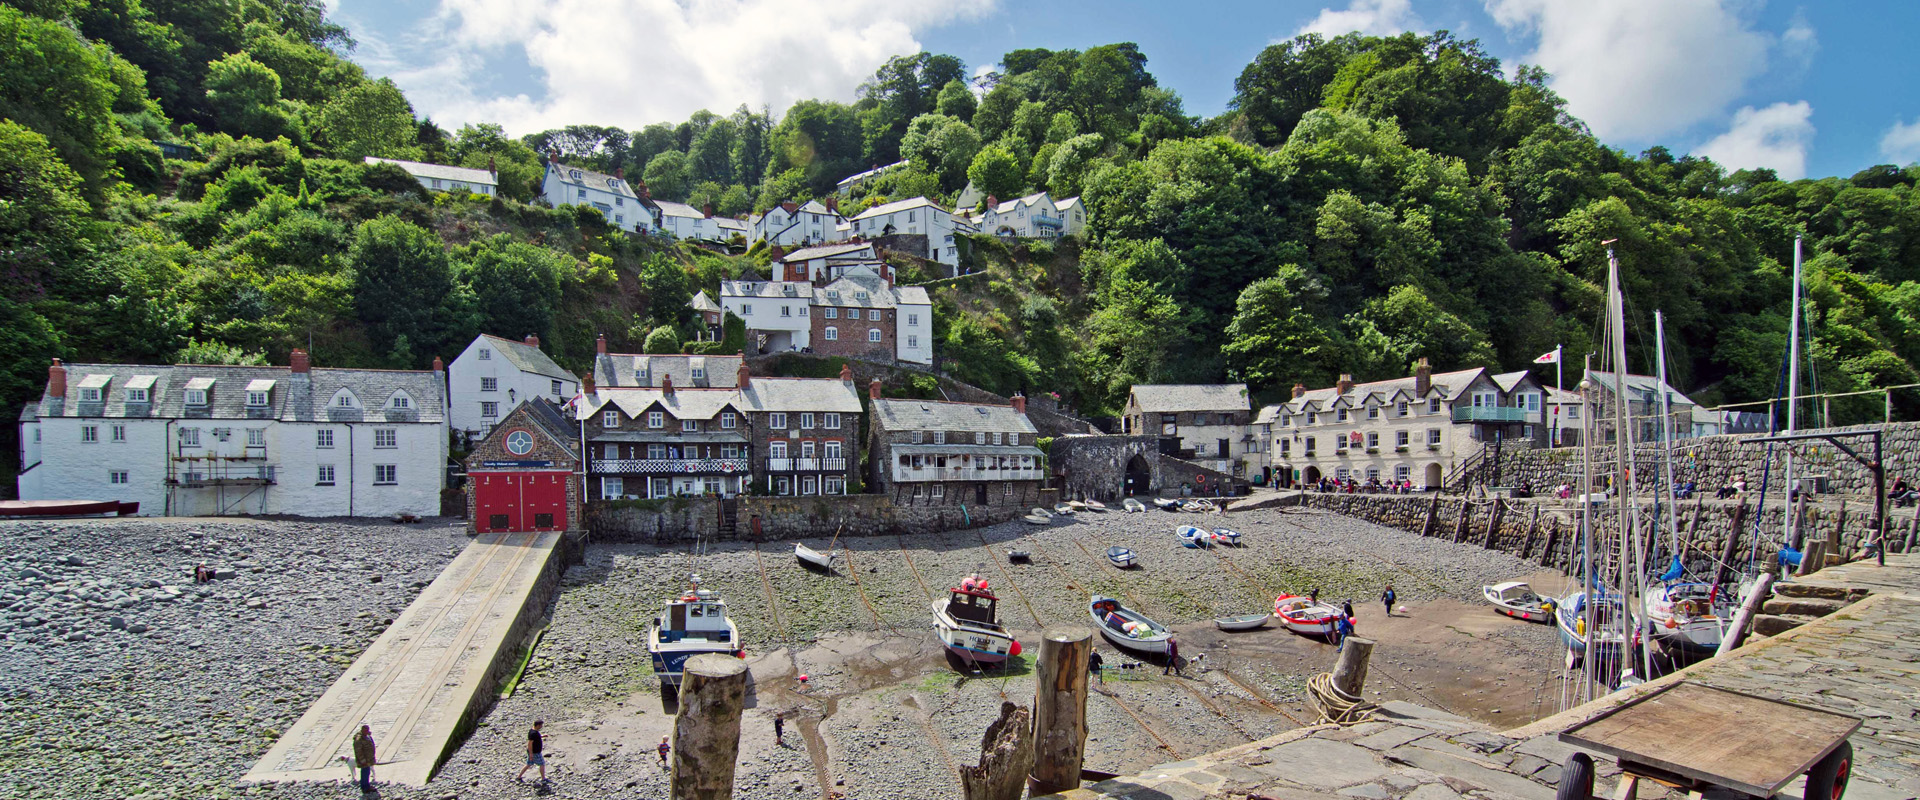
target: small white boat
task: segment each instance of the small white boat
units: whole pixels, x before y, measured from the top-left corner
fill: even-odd
[[[1653,638],[1667,648],[1676,649],[1689,656],[1707,656],[1716,653],[1729,625],[1733,607],[1725,592],[1716,593],[1711,585],[1702,583],[1677,583],[1651,589],[1645,599],[1645,610]]]
[[[1052,517],[1035,514],[1029,514],[1022,517],[1022,520],[1030,524],[1043,526],[1052,523]]]
[[[1519,619],[1547,623],[1552,623],[1553,602],[1539,595],[1525,582],[1506,582],[1483,587],[1483,596],[1499,613]]]
[[[1620,596],[1602,591],[1592,603],[1592,614],[1597,634],[1588,630],[1588,615],[1589,595],[1584,591],[1576,591],[1559,600],[1555,605],[1553,616],[1560,637],[1568,649],[1568,669],[1575,667],[1592,651],[1604,662],[1616,660],[1625,650],[1626,636],[1623,630],[1626,610]]]
[[[1029,515],[1046,517],[1050,518],[1055,515],[1052,510],[1042,507],[1034,507],[1029,510]]]
[[[652,660],[654,672],[659,676],[663,693],[675,693],[682,679],[685,660],[695,655],[714,654],[744,657],[737,628],[727,615],[725,603],[716,592],[700,588],[699,575],[692,575],[690,589],[667,602],[664,613],[654,619],[649,630],[647,648]]]
[[[1083,501],[1077,500],[1073,500],[1066,503],[1070,510],[1074,512],[1079,512],[1087,510],[1087,504]]]
[[[1196,548],[1211,547],[1214,541],[1212,533],[1203,529],[1189,525],[1183,525],[1176,528],[1176,534],[1182,545],[1188,548]]]
[[[1194,513],[1214,513],[1218,511],[1217,507],[1211,500],[1203,499],[1191,499],[1183,502],[1180,509],[1181,510]]]
[[[1026,562],[1030,560],[1031,554],[1029,551],[1021,549],[1010,549],[1007,551],[1009,562],[1015,563]]]
[[[1071,516],[1075,514],[1075,509],[1068,503],[1058,503],[1053,508],[1053,513],[1057,516]]]
[[[1111,546],[1106,551],[1106,558],[1112,565],[1123,570],[1133,567],[1136,563],[1135,553],[1129,548],[1118,546]]]
[[[1258,629],[1265,626],[1272,615],[1268,614],[1255,614],[1221,618],[1216,618],[1214,622],[1217,628],[1224,631],[1241,631]]]
[[[1242,535],[1238,532],[1225,528],[1215,528],[1212,532],[1214,538],[1217,543],[1235,546],[1240,545]]]
[[[836,557],[831,554],[823,554],[808,547],[803,544],[796,542],[794,546],[794,553],[797,559],[804,565],[808,565],[822,570],[831,571],[833,559]]]
[[[1313,636],[1324,636],[1332,634],[1342,613],[1340,609],[1330,604],[1314,600],[1310,597],[1284,594],[1275,598],[1273,616],[1279,618],[1285,627],[1297,633]]]
[[[1105,638],[1117,646],[1142,653],[1164,654],[1167,650],[1167,643],[1172,637],[1172,632],[1164,626],[1122,606],[1118,600],[1098,595],[1092,597],[1089,605],[1090,616]]]
[[[950,588],[948,598],[931,603],[937,637],[955,662],[978,666],[999,664],[1021,653],[1021,645],[997,621],[997,597],[989,590],[988,581],[974,574],[962,582],[961,586]]]
[[[1086,500],[1083,504],[1085,510],[1097,513],[1102,513],[1108,510],[1107,506],[1101,502],[1096,500]]]
[[[1178,511],[1183,501],[1178,499],[1164,498],[1156,498],[1151,501],[1155,506],[1163,510],[1170,511]]]
[[[1133,498],[1126,498],[1123,502],[1122,506],[1125,513],[1141,513],[1146,511],[1146,506],[1138,500]]]

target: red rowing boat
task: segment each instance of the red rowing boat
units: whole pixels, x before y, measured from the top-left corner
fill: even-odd
[[[0,501],[0,518],[48,518],[102,516],[131,516],[138,513],[139,502],[75,500],[33,500],[29,501]]]

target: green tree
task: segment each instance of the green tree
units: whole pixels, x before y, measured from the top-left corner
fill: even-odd
[[[356,228],[348,262],[352,265],[354,310],[376,352],[388,354],[390,365],[416,367],[417,357],[436,350],[451,320],[445,306],[455,287],[448,254],[434,233],[390,214],[364,222]]]
[[[1085,178],[1105,144],[1104,138],[1096,132],[1073,137],[1063,142],[1054,150],[1049,161],[1047,189],[1057,198],[1077,196],[1083,191]]]
[[[91,186],[96,185],[109,165],[108,155],[118,136],[111,110],[117,93],[108,57],[78,38],[72,30],[56,22],[29,15],[9,5],[0,5],[0,94],[0,116],[43,135],[62,159]]]
[[[231,133],[249,135],[264,139],[272,139],[284,136],[297,140],[301,138],[297,133],[294,123],[281,101],[281,79],[275,71],[244,53],[235,53],[208,65],[206,97],[209,106],[221,121],[223,128]]]
[[[1380,346],[1359,348],[1354,372],[1367,380],[1382,379],[1410,374],[1411,365],[1419,358],[1428,358],[1434,369],[1446,371],[1476,367],[1498,367],[1497,354],[1485,335],[1459,317],[1438,307],[1417,286],[1405,285],[1393,288],[1386,296],[1368,301],[1364,309],[1347,320],[1355,342],[1374,342]]]
[[[574,269],[570,260],[549,250],[515,240],[507,234],[498,234],[456,250],[453,257],[459,281],[473,297],[473,309],[479,330],[513,338],[536,334],[551,338],[554,318],[562,298],[562,280]]]
[[[901,154],[922,170],[939,177],[943,186],[951,190],[959,188],[966,181],[966,172],[981,147],[979,137],[969,125],[955,118],[936,114],[926,114],[914,119],[899,145]]]
[[[935,112],[942,115],[956,118],[964,122],[971,121],[977,109],[977,101],[964,82],[956,79],[947,83],[939,92]]]
[[[212,365],[261,366],[268,365],[264,352],[246,350],[238,346],[210,340],[189,339],[187,344],[174,355],[174,363],[183,364]]]
[[[1325,304],[1327,290],[1296,264],[1282,265],[1274,276],[1250,283],[1239,295],[1223,349],[1232,376],[1247,383],[1255,392],[1302,383],[1311,386],[1329,385],[1346,364],[1346,345],[1336,332],[1313,312]]]
[[[986,196],[1011,198],[1019,195],[1025,184],[1018,158],[1001,145],[988,145],[980,150],[968,169],[967,177],[976,189]]]
[[[643,176],[650,193],[662,199],[675,201],[684,200],[692,189],[694,176],[691,161],[687,154],[676,150],[671,150],[656,155],[647,165]]]
[[[675,354],[681,352],[681,338],[679,333],[672,325],[660,325],[651,330],[644,340],[643,351],[648,354]]]
[[[638,277],[641,288],[647,297],[650,319],[659,325],[679,326],[692,315],[689,305],[695,291],[684,268],[667,256],[656,256],[647,260],[641,267]],[[681,340],[675,339],[675,346]]]
[[[356,162],[366,156],[403,157],[410,155],[416,131],[412,110],[405,98],[391,80],[383,79],[361,83],[337,94],[319,110],[313,128],[314,135],[326,143],[333,154]]]

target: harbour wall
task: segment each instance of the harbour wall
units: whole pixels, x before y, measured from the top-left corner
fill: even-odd
[[[1018,483],[1013,501],[981,506],[953,494],[943,498],[871,495],[736,498],[735,524],[730,531],[722,523],[721,500],[705,498],[604,502],[589,505],[585,521],[594,541],[660,543],[741,539],[751,541],[841,537],[860,537],[959,530],[982,527],[1017,519],[1034,506],[1051,507],[1057,500],[1057,491],[1038,488],[1038,482]],[[1003,498],[998,483],[988,497]]]

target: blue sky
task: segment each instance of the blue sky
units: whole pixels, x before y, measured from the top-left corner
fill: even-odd
[[[1903,0],[1789,3],[1778,0],[1343,0],[1194,3],[1069,0],[1021,3],[987,0],[958,4],[929,0],[333,0],[335,16],[363,43],[353,57],[376,75],[394,77],[421,111],[451,129],[468,122],[497,121],[516,134],[578,122],[636,128],[655,121],[678,122],[700,107],[723,113],[743,103],[780,111],[801,97],[852,100],[858,83],[889,56],[923,49],[958,55],[972,68],[990,66],[1008,49],[1074,48],[1119,41],[1139,42],[1157,79],[1184,96],[1189,113],[1212,116],[1227,108],[1238,72],[1264,47],[1305,30],[1379,33],[1444,30],[1476,40],[1505,64],[1538,63],[1555,75],[1555,87],[1605,142],[1636,152],[1654,144],[1710,156],[1732,167],[1770,166],[1786,177],[1848,175],[1869,165],[1920,161],[1920,81],[1914,80],[1911,35],[1920,28],[1920,3]]]

